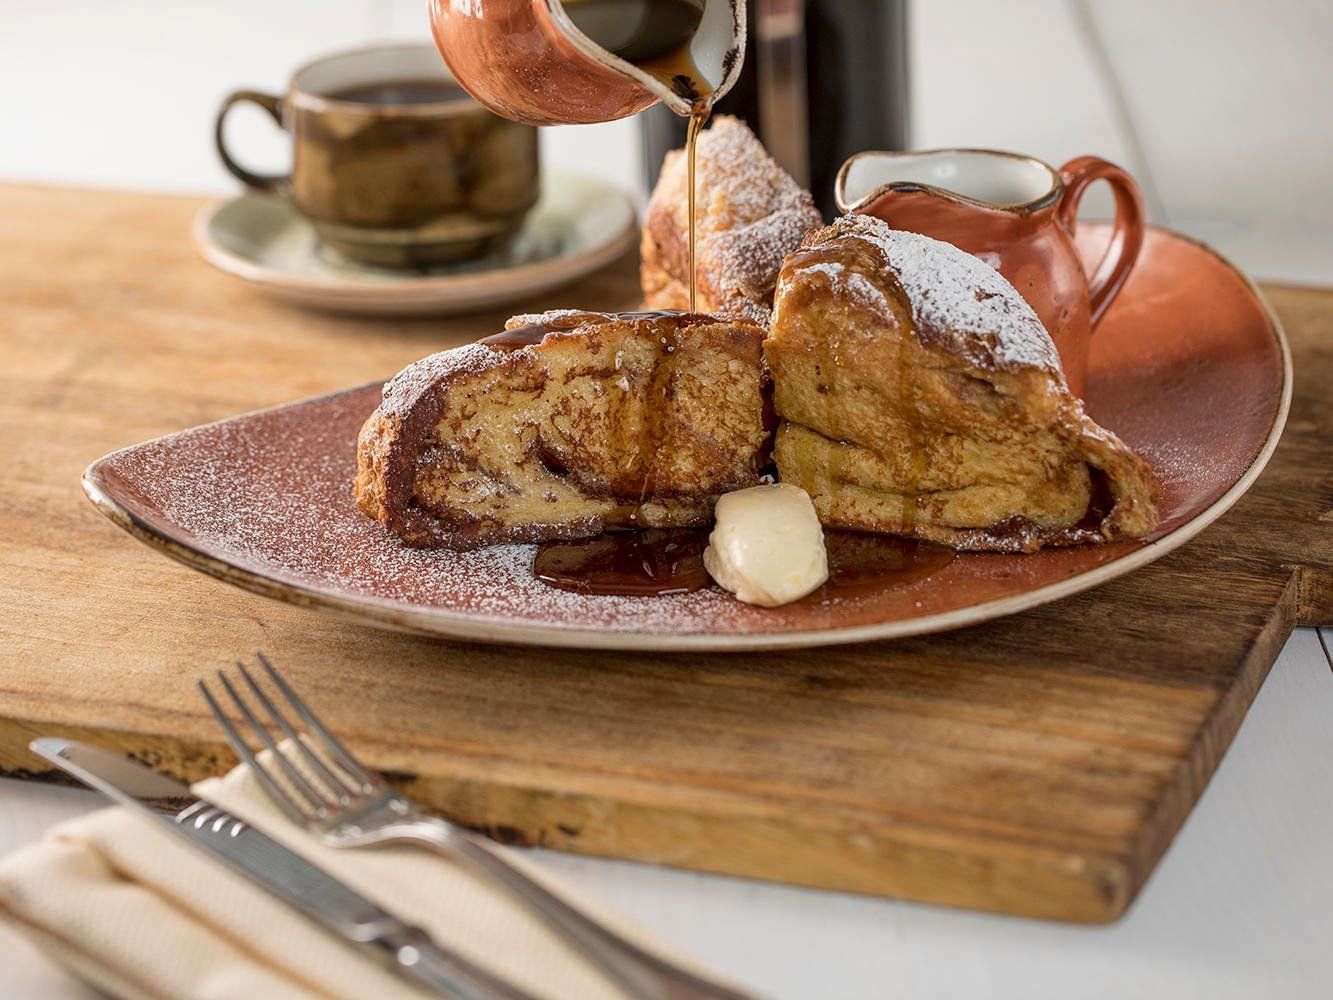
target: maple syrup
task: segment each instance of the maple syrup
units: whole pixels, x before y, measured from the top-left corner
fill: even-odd
[[[692,56],[691,46],[703,16],[704,0],[564,0],[562,6],[572,22],[592,41],[658,80],[690,105],[686,142],[689,227],[689,269],[690,311],[697,310],[696,253],[696,151],[698,135],[709,118],[716,95],[716,83],[707,79]]]
[[[697,310],[696,247],[696,163],[698,134],[710,115],[711,103],[707,105],[695,105],[689,118],[686,143],[687,157],[688,215],[689,265],[689,294],[690,308],[692,312]]]
[[[593,320],[622,321],[629,322],[683,317],[687,314],[676,311],[654,310],[649,311],[597,312],[581,312],[569,315],[564,322],[543,322],[507,330],[481,339],[479,343],[499,349],[517,349],[538,344],[547,333],[573,329],[584,322]]]
[[[499,350],[517,350],[539,343],[548,333],[573,329],[590,322],[650,322],[652,337],[646,340],[656,351],[649,368],[634,377],[647,380],[641,395],[624,381],[622,400],[642,399],[642,405],[632,402],[613,411],[605,444],[609,453],[608,468],[615,470],[606,485],[619,503],[612,516],[615,523],[640,526],[640,510],[658,491],[659,456],[667,449],[672,422],[661,418],[662,411],[671,406],[672,382],[679,370],[679,329],[693,324],[710,321],[710,317],[675,311],[575,312],[552,317],[539,323],[507,330],[478,342]]]
[[[615,531],[584,541],[544,543],[539,550],[533,565],[534,576],[551,586],[579,593],[609,596],[652,596],[693,592],[713,585],[701,559],[709,538],[709,529],[648,530],[644,531]],[[904,538],[831,530],[824,533],[829,562],[829,580],[806,600],[822,601],[868,596],[919,581],[936,573],[956,557],[953,549]]]
[[[585,594],[620,596],[654,596],[692,592],[710,586],[712,582],[703,564],[702,555],[708,543],[709,531],[705,529],[651,529],[643,531],[607,533],[589,540],[574,542],[548,542],[540,547],[532,570],[537,578],[557,588]]]
[[[932,575],[954,560],[956,553],[947,547],[900,537],[868,534],[850,531],[832,530],[825,533],[825,541],[829,564],[829,580],[814,594],[823,600],[871,595],[894,587],[905,586]]]

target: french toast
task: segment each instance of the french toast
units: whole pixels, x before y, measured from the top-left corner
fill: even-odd
[[[777,286],[772,324],[765,347],[780,424],[773,453],[781,479],[808,491],[825,526],[908,536],[970,550],[1029,552],[1039,548],[1147,534],[1157,526],[1156,484],[1147,465],[1113,434],[1094,423],[1065,384],[1058,357],[1045,328],[1015,289],[990,266],[951,245],[891,228],[876,218],[848,215],[806,237],[800,249],[786,260]]]
[[[766,151],[755,135],[737,118],[720,115],[699,135],[696,152],[696,278],[699,309],[713,314],[746,318],[766,327],[770,317],[773,291],[784,257],[798,246],[805,233],[824,224],[811,195],[797,184]],[[645,217],[641,245],[641,284],[647,309],[690,309],[688,176],[685,153],[677,149],[666,156]]]
[[[708,524],[718,494],[756,484],[768,437],[763,420],[762,329],[750,322],[695,314],[556,312],[510,319],[507,334],[430,356],[404,369],[384,386],[382,401],[360,431],[354,493],[358,506],[412,546],[466,549],[501,543],[592,537],[611,527],[682,527]]]

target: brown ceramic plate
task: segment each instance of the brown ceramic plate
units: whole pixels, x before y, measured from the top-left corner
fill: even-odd
[[[847,599],[823,601],[813,597],[775,610],[746,606],[717,589],[653,598],[580,596],[553,589],[531,577],[531,546],[508,546],[467,553],[410,550],[353,507],[350,490],[357,430],[379,399],[377,384],[205,426],[113,453],[90,466],[84,488],[101,511],[136,537],[194,568],[258,593],[368,624],[474,640],[594,648],[747,650],[885,639],[964,626],[1068,596],[1133,570],[1185,543],[1234,504],[1267,464],[1285,422],[1291,390],[1291,362],[1279,323],[1248,279],[1211,250],[1167,231],[1151,231],[1138,266],[1094,338],[1088,390],[1089,410],[1150,462],[1162,484],[1162,527],[1152,539],[1045,551],[1029,556],[963,554],[928,578]],[[1089,226],[1083,235],[1090,249],[1106,237],[1105,227]]]

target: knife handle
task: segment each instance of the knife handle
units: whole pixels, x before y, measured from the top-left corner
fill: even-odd
[[[445,996],[462,998],[466,1000],[536,1000],[531,994],[490,973],[454,952],[448,951],[436,944],[424,930],[390,917],[390,922],[366,943],[382,961],[398,967],[401,972]]]

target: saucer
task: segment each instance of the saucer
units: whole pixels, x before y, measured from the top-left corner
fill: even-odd
[[[1042,550],[1032,554],[962,553],[931,575],[847,599],[806,599],[774,609],[744,605],[717,588],[657,597],[612,597],[576,594],[547,587],[531,571],[535,546],[507,545],[467,552],[413,549],[355,508],[351,492],[357,431],[381,398],[378,383],[201,427],[113,453],[93,464],[84,476],[85,490],[104,515],[139,539],[191,567],[260,594],[374,626],[481,641],[587,648],[732,651],[821,645],[916,635],[971,625],[1076,594],[1149,564],[1189,541],[1236,503],[1266,466],[1282,431],[1291,397],[1292,363],[1279,323],[1249,279],[1212,251],[1173,232],[1151,227],[1138,263],[1093,339],[1086,401],[1091,414],[1149,462],[1160,484],[1160,528],[1147,538]],[[1110,227],[1092,224],[1078,229],[1087,250],[1106,245]]]
[[[637,215],[629,197],[617,187],[594,177],[558,170],[543,171],[541,196],[515,239],[502,250],[481,259],[412,272],[373,268],[347,261],[320,245],[312,226],[286,197],[252,192],[209,205],[197,217],[192,231],[196,246],[207,262],[276,296],[299,304],[342,312],[376,315],[446,315],[494,308],[567,284],[616,260],[637,240]]]

